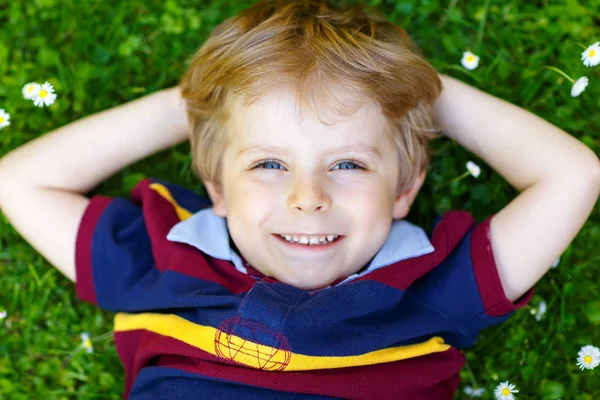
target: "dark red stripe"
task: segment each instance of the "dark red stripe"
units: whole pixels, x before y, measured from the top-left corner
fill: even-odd
[[[142,330],[115,333],[115,343],[126,372],[125,392],[127,396],[130,391],[137,373],[144,367],[152,365],[175,368],[207,377],[280,391],[321,395],[354,399],[363,399],[372,398],[375,392],[378,398],[386,398],[420,400],[438,400],[451,399],[460,381],[458,374],[464,362],[464,357],[460,352],[453,348],[441,353],[434,353],[416,358],[388,363],[358,367],[295,372],[264,371],[240,366],[207,353],[178,340]]]
[[[143,197],[148,193],[148,190],[152,190],[148,186],[153,183],[152,178],[144,178],[137,182],[137,183],[131,191],[130,196],[132,202],[138,205],[142,205],[143,201]]]
[[[469,212],[457,210],[453,210],[445,213],[432,232],[431,243],[436,251],[419,257],[411,258],[398,262],[387,267],[379,269],[355,280],[357,282],[361,280],[373,280],[378,281],[388,286],[405,291],[414,282],[425,275],[443,262],[456,247],[474,223],[474,218]]]
[[[218,283],[234,294],[244,293],[248,292],[256,281],[250,276],[236,270],[231,262],[212,258],[194,247],[189,245],[170,241],[166,238],[169,232],[180,220],[172,204],[149,186],[153,182],[149,179],[144,179],[138,183],[131,193],[132,201],[142,205],[147,229],[152,245],[153,256],[156,264],[156,268],[161,271],[170,270],[192,277]]]
[[[506,297],[498,272],[494,257],[491,241],[491,233],[490,226],[493,215],[474,228],[471,237],[471,255],[475,276],[479,290],[487,315],[495,317],[504,315],[520,308],[527,304],[530,300],[533,294],[533,287],[528,291],[519,299],[514,304]]]
[[[93,281],[92,258],[92,244],[94,232],[97,224],[103,212],[112,199],[105,196],[98,195],[91,198],[89,203],[81,219],[76,238],[75,251],[76,291],[78,297],[82,300],[97,304],[95,287]]]
[[[164,356],[159,358],[156,365],[184,370],[191,373],[268,389],[287,392],[328,396],[350,399],[372,399],[375,392],[378,398],[389,399],[420,400],[438,400],[451,399],[460,381],[459,376],[456,372],[444,380],[435,383],[431,374],[451,366],[458,372],[463,362],[445,352],[397,362],[358,367],[299,372],[271,372],[211,363],[207,361],[177,356]]]

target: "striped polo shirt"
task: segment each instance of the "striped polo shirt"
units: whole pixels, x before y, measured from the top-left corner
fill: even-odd
[[[201,398],[288,399],[367,399],[373,397],[416,400],[453,398],[465,358],[459,350],[473,345],[481,329],[501,323],[531,299],[533,288],[514,304],[505,297],[493,257],[490,240],[490,216],[478,225],[467,211],[449,211],[437,218],[430,233],[404,220],[394,220],[389,235],[381,249],[363,269],[320,290],[307,291],[282,283],[253,269],[233,247],[225,219],[213,214],[210,199],[177,185],[148,177],[137,183],[129,199],[93,196],[82,218],[76,240],[77,297],[114,313],[114,342],[125,373],[124,399],[186,399],[193,395]]]

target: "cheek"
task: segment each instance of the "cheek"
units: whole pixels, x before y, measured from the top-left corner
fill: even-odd
[[[347,212],[352,214],[362,221],[364,225],[376,224],[383,218],[391,218],[391,204],[379,194],[379,197],[373,196],[362,196],[354,195],[347,205],[343,207]]]
[[[345,201],[355,203],[359,203],[364,207],[369,209],[374,208],[380,208],[385,204],[389,204],[391,199],[389,189],[380,181],[374,180],[370,182],[364,182],[360,185],[346,188],[341,186],[335,191],[336,199],[342,199]]]
[[[277,191],[271,186],[250,181],[239,181],[232,185],[228,194],[228,202],[230,206],[230,212],[239,216],[243,216],[243,219],[248,222],[253,221],[259,221],[264,219],[272,210],[277,198],[276,195]]]
[[[389,193],[381,187],[371,187],[364,190],[356,191],[342,199],[337,198],[338,208],[342,209],[344,214],[350,216],[354,219],[356,224],[360,225],[365,231],[378,228],[384,220],[386,222],[392,220],[392,215],[393,203]]]
[[[266,204],[273,203],[280,197],[286,194],[287,189],[282,181],[252,178],[239,179],[232,187],[232,191],[238,200],[245,204],[252,202],[253,203],[264,203]]]

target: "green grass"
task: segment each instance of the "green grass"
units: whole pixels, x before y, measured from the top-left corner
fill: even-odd
[[[107,2],[83,0],[0,0],[0,107],[10,113],[12,125],[0,131],[0,156],[33,138],[72,121],[177,83],[190,57],[217,23],[248,5],[249,1],[136,0]],[[417,0],[413,1],[371,1],[395,22],[406,28],[440,72],[449,74],[532,111],[583,141],[598,154],[600,149],[600,66],[586,69],[580,61],[581,48],[600,40],[599,19],[600,0],[529,1],[507,0],[455,1]],[[9,316],[0,324],[0,399],[120,399],[123,386],[122,370],[111,338],[112,316],[76,299],[73,285],[24,242],[0,214],[0,308],[5,308]],[[550,271],[538,284],[531,305],[515,314],[508,322],[484,332],[474,348],[466,352],[469,366],[462,371],[463,384],[486,387],[486,399],[493,399],[493,390],[500,381],[509,380],[520,390],[517,399],[599,399],[600,369],[581,371],[576,367],[577,350],[585,344],[600,345],[600,284],[598,280],[600,229],[598,207],[562,258],[559,267]],[[505,206],[517,193],[499,175],[454,142],[443,138],[432,145],[435,155],[429,175],[408,220],[429,227],[435,216],[449,209],[467,209],[479,220]],[[95,192],[125,196],[140,176],[155,176],[201,191],[203,186],[189,173],[189,145],[182,145],[127,168],[104,183]],[[21,97],[21,88],[26,82],[47,80],[54,85],[59,98],[50,108],[38,109]],[[571,83],[543,65],[559,68],[575,79],[587,74],[591,84],[580,97],[570,98]],[[483,170],[479,179],[468,177],[439,189],[440,185],[464,173],[467,160],[474,160]],[[461,53],[468,49],[481,56],[480,67],[471,72],[460,66]],[[83,331],[91,332],[95,352],[76,351]],[[539,323],[529,312],[543,299],[549,305],[547,313]],[[464,398],[462,386],[456,398]]]

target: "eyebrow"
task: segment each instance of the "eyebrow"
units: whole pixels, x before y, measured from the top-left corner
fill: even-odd
[[[324,154],[328,155],[336,153],[347,152],[361,153],[373,156],[377,158],[382,158],[381,152],[375,147],[368,145],[347,145],[331,149]],[[268,145],[257,145],[255,146],[248,146],[243,148],[237,153],[237,157],[253,153],[259,153],[264,152],[269,153],[288,154],[287,150],[281,147]]]

